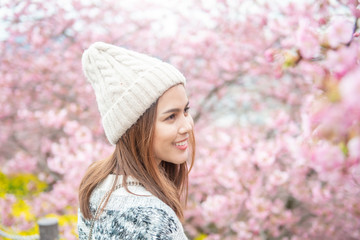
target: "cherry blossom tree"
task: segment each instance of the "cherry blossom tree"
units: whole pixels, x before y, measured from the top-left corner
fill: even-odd
[[[69,217],[61,226],[61,235],[67,239],[75,239],[75,231],[77,208],[77,188],[87,165],[94,161],[108,156],[112,150],[104,136],[91,87],[86,82],[81,71],[81,54],[93,41],[105,41],[153,55],[170,62],[180,69],[188,79],[187,88],[191,101],[192,114],[196,123],[197,149],[196,162],[190,176],[190,189],[185,228],[190,238],[204,239],[358,239],[360,235],[359,183],[360,179],[360,83],[359,2],[355,0],[257,1],[244,0],[240,1],[121,1],[51,1],[28,1],[5,1],[0,12],[4,33],[0,46],[1,51],[0,140],[1,171],[7,176],[30,173],[47,183],[47,189],[39,194],[28,194],[23,203],[33,217],[17,216],[10,210],[19,205],[15,195],[10,193],[0,196],[2,212],[1,225],[22,231],[33,228],[33,219],[52,214]]]

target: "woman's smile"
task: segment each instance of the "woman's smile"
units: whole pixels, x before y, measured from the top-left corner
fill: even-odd
[[[183,140],[179,142],[175,143],[175,145],[178,149],[182,150],[186,150],[188,146],[188,142],[187,140],[189,139],[184,139],[186,140]]]

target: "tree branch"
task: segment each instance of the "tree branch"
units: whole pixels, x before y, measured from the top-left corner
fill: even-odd
[[[238,80],[238,78],[235,78],[229,81],[226,81],[219,85],[214,87],[211,91],[209,91],[207,95],[205,97],[201,102],[199,106],[201,107],[199,109],[193,118],[195,123],[198,121],[201,116],[203,112],[202,106],[212,97],[222,89],[225,87],[231,86],[231,85],[235,84]]]

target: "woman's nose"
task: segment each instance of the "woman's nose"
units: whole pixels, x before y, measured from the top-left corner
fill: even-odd
[[[189,115],[185,117],[184,117],[180,127],[179,129],[179,133],[181,134],[188,133],[193,130],[193,120],[191,116]]]

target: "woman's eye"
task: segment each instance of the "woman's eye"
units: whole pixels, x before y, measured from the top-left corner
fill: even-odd
[[[175,119],[175,114],[171,114],[169,117],[168,116],[166,120],[170,120]]]
[[[187,107],[184,109],[184,113],[187,114],[188,114],[190,107]]]

